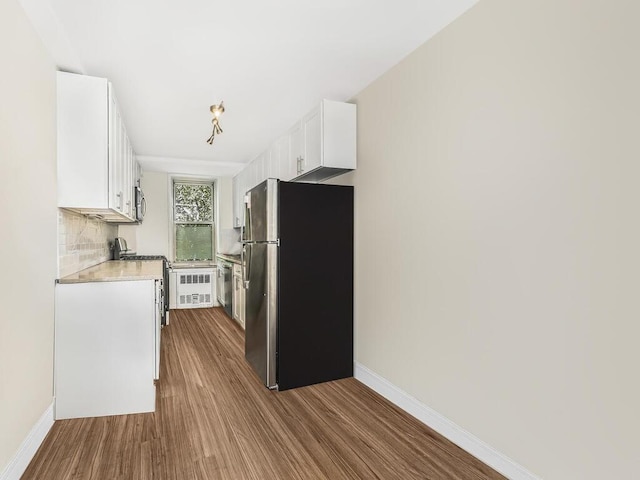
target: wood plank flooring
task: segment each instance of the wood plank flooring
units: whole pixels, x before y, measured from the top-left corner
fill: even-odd
[[[282,480],[297,479],[503,479],[500,475],[352,378],[283,392],[274,392],[266,389],[244,360],[243,332],[220,308],[171,311],[171,325],[163,330],[161,377],[157,392],[156,413],[57,421],[24,474],[22,479],[154,479],[169,480],[200,479]]]

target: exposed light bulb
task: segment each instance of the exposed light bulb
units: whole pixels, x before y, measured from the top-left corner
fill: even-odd
[[[225,110],[224,106],[224,102],[221,101],[219,105],[211,105],[210,110],[214,118],[212,119],[213,129],[212,134],[207,141],[211,146],[213,142],[215,135],[223,132],[218,122],[218,120],[221,115]]]

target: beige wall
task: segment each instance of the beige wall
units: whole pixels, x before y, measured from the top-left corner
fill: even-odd
[[[143,171],[141,186],[147,201],[147,210],[144,220],[141,225],[126,226],[120,226],[117,234],[127,239],[128,247],[142,254],[162,254],[172,259],[170,240],[171,218],[170,213],[169,180],[172,175],[163,172]],[[217,196],[218,202],[217,207],[218,227],[223,228],[232,228],[232,207],[231,178],[225,178],[216,179]]]
[[[170,211],[168,194],[169,190],[168,175],[162,172],[142,171],[141,187],[145,195],[147,206],[146,214],[142,224],[130,226],[120,226],[118,234],[126,239],[129,248],[143,254],[169,256],[169,233]]]
[[[57,215],[56,190],[55,67],[16,0],[3,0],[0,4],[0,64],[4,66],[0,79],[0,91],[4,92],[0,111],[0,216],[2,223],[0,238],[3,273],[0,277],[0,471],[2,471],[34,425],[52,402],[53,357],[54,283],[56,276]]]
[[[640,333],[640,187],[640,142],[640,63],[638,59],[640,4],[630,1],[576,0],[483,0],[354,98],[358,106],[358,170],[344,180],[354,182],[356,194],[356,359],[544,479],[636,479],[638,472]]]

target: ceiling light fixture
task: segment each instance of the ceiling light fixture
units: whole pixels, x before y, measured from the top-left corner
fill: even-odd
[[[224,133],[219,124],[219,118],[225,110],[223,101],[221,101],[219,105],[214,105],[210,106],[210,110],[213,116],[212,122],[213,126],[213,130],[211,136],[205,141],[211,145],[212,145],[215,135]]]

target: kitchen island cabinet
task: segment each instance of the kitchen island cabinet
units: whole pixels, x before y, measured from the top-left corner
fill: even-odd
[[[155,382],[159,375],[161,315],[164,307],[162,299],[162,269],[149,265],[135,280],[135,265],[129,266],[124,264],[162,263],[158,262],[105,262],[109,267],[92,267],[93,274],[75,274],[60,280],[55,289],[55,356],[54,371],[55,419],[62,419],[153,412],[155,408]]]

